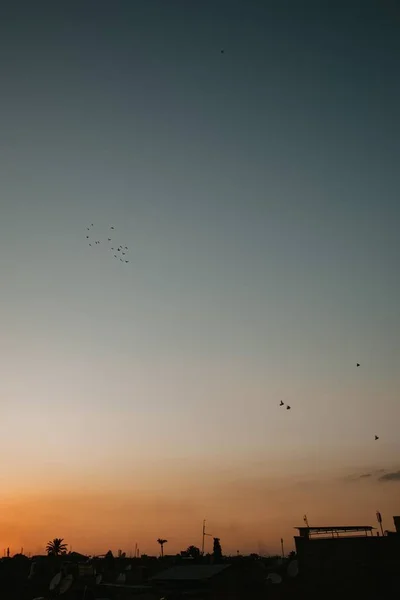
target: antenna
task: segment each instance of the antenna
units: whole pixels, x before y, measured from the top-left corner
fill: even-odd
[[[205,527],[206,520],[203,520],[203,524],[202,541],[202,551],[201,553],[203,557],[204,553],[204,548],[205,536],[208,536],[212,537],[212,534],[208,533],[206,533],[206,525]]]
[[[282,558],[284,558],[284,541],[282,537],[281,539],[281,544]]]
[[[307,516],[306,513],[303,517],[303,519],[307,527],[308,529],[309,527],[309,525]]]
[[[384,536],[383,526],[382,521],[382,517],[380,512],[378,510],[376,513],[377,520],[380,526],[382,536]]]

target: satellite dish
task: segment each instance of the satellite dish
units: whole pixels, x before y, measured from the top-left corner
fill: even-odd
[[[298,561],[296,560],[292,560],[289,564],[287,570],[287,574],[288,576],[293,578],[297,576],[299,572],[298,563]]]
[[[29,574],[28,578],[31,579],[32,579],[36,572],[36,563],[34,560],[31,565]]]
[[[65,578],[62,579],[59,590],[59,594],[63,594],[69,590],[72,585],[73,581],[73,577],[72,574],[68,574]]]
[[[277,573],[271,573],[267,576],[267,580],[271,582],[273,584],[278,584],[282,583],[282,576]]]
[[[54,576],[50,582],[49,589],[51,591],[52,591],[60,584],[62,576],[61,571]]]
[[[126,581],[126,577],[125,573],[120,573],[117,578],[117,583],[125,583]]]
[[[102,574],[97,574],[96,579],[96,585],[99,585],[101,583],[102,579]]]

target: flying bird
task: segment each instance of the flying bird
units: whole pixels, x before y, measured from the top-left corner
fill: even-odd
[[[124,262],[129,263],[129,261],[127,260]]]
[[[110,229],[114,230],[114,227],[112,226],[111,225]]]
[[[378,440],[379,440],[379,438],[376,434],[375,436],[375,441]]]
[[[108,238],[108,241],[111,241],[111,238]]]
[[[360,365],[360,363],[357,363],[357,367],[361,366]]]
[[[288,404],[286,407],[287,410],[290,410],[291,408]]]
[[[86,236],[86,239],[89,239],[89,236]]]
[[[284,406],[284,402],[282,401],[280,401],[280,406]]]
[[[224,49],[221,49],[221,54],[224,54]]]

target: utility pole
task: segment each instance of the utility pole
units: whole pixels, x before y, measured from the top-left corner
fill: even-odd
[[[284,541],[282,537],[281,539],[281,544],[282,558],[284,558]]]
[[[203,524],[202,539],[202,551],[201,553],[203,557],[204,553],[204,548],[205,536],[209,536],[212,537],[212,534],[206,533],[206,528],[205,526],[206,520],[203,520]]]

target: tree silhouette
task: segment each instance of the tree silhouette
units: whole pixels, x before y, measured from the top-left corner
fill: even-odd
[[[214,539],[213,537],[213,556],[215,561],[221,560],[222,558],[222,550],[220,542],[220,538],[215,537]]]
[[[54,538],[53,540],[48,542],[46,547],[46,551],[48,555],[58,556],[67,552],[67,544],[63,543],[64,542],[63,538]]]
[[[163,557],[164,556],[163,549],[164,544],[168,542],[168,540],[160,538],[158,538],[157,541],[160,545],[161,551],[161,557]]]
[[[197,547],[193,545],[192,545],[188,547],[186,551],[187,556],[189,556],[195,559],[199,557],[200,555],[200,549]]]

